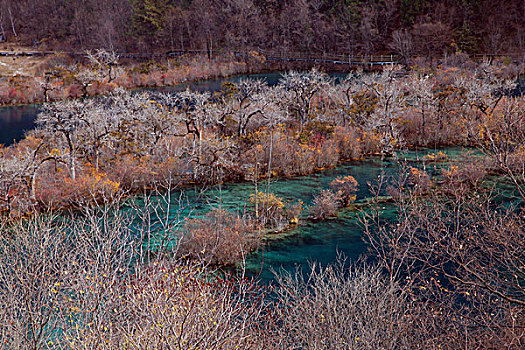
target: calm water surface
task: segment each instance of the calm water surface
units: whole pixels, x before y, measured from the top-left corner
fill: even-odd
[[[273,272],[282,269],[290,271],[298,267],[308,271],[309,263],[315,261],[324,265],[334,262],[340,252],[352,262],[366,251],[367,247],[362,237],[363,228],[360,219],[364,212],[342,209],[336,218],[322,221],[310,221],[305,218],[297,225],[284,234],[270,235],[262,248],[247,258],[246,267],[248,275],[259,276],[264,281],[271,281],[274,276]],[[399,170],[397,161],[391,159],[383,160],[377,156],[363,161],[347,162],[333,169],[328,169],[311,175],[291,178],[272,179],[270,191],[285,200],[302,200],[306,207],[310,205],[314,196],[324,189],[328,188],[331,181],[336,177],[350,175],[356,179],[359,185],[357,201],[371,197],[367,183],[375,183],[380,175],[384,175],[390,180],[397,176]],[[242,212],[248,208],[248,198],[254,191],[254,185],[250,182],[225,184],[210,189],[197,199],[195,193],[191,191],[184,192],[190,202],[195,201],[192,216],[200,216],[218,205],[233,212]],[[421,166],[420,157],[434,150],[423,150],[419,152],[412,151],[398,154],[400,160],[410,166]],[[396,214],[393,205],[386,203],[381,205],[384,220],[395,221]],[[465,150],[457,148],[442,150],[453,158]],[[425,170],[432,172],[442,165],[432,165]],[[265,185],[260,183],[259,190],[263,190]],[[178,210],[175,205],[173,213]]]
[[[0,107],[0,144],[9,145],[16,141],[21,139],[26,131],[34,128],[34,123],[39,107],[38,105],[24,105],[20,106],[8,106]]]
[[[248,257],[246,263],[247,274],[254,276],[260,276],[263,281],[273,280],[273,271],[281,269],[293,270],[297,267],[307,269],[310,261],[317,261],[324,265],[335,261],[340,252],[351,260],[355,260],[366,251],[366,245],[362,238],[363,229],[359,219],[362,213],[344,209],[333,219],[314,222],[303,219],[301,223],[284,234],[269,237],[262,248]],[[271,192],[286,200],[302,200],[306,206],[310,205],[313,198],[322,189],[327,188],[334,177],[351,175],[359,182],[358,200],[370,197],[367,182],[374,183],[380,175],[395,176],[398,170],[396,162],[377,157],[362,161],[345,163],[335,168],[307,176],[292,178],[272,179]],[[254,190],[252,182],[226,184],[209,189],[204,195],[197,198],[196,192],[186,190],[185,194],[194,205],[192,215],[202,215],[219,204],[228,210],[241,212],[246,209],[249,196]],[[0,144],[8,145],[23,137],[25,131],[33,129],[39,105],[0,107]],[[217,91],[224,81],[237,81],[247,78],[263,78],[271,85],[276,84],[281,77],[280,73],[255,75],[243,76],[189,83],[153,90],[165,92],[185,90],[188,86],[191,90],[204,91]],[[421,152],[409,152],[399,156],[407,162],[417,164],[419,157],[430,151],[426,150]],[[386,219],[395,220],[395,209],[386,203],[383,208]],[[453,155],[463,150],[449,149],[445,151]],[[332,76],[341,79],[343,74]]]
[[[34,128],[34,123],[40,107],[40,105],[5,106],[0,108],[0,144],[9,145],[23,137],[25,132]],[[154,88],[148,89],[139,89],[139,90],[163,92],[172,92],[183,91],[189,88],[194,91],[218,91],[225,81],[237,82],[243,79],[265,79],[270,86],[276,85],[282,76],[281,73],[266,73],[262,74],[240,75],[227,78],[214,79],[196,82],[189,82],[169,87]],[[330,74],[331,77],[338,79],[344,78],[345,74]]]

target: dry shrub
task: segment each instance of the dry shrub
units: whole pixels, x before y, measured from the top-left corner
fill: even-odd
[[[418,169],[413,167],[409,169],[408,179],[410,184],[414,186],[414,190],[419,194],[423,194],[428,193],[432,184],[430,176],[423,170]]]
[[[279,175],[286,176],[293,176],[310,174],[316,169],[320,169],[330,167],[334,167],[340,159],[337,142],[332,139],[320,139],[319,142],[308,142],[302,143],[296,140],[294,136],[283,132],[275,132],[273,136],[273,144],[269,134],[263,133],[256,133],[257,139],[245,156],[249,162],[253,164],[256,160],[260,164],[268,164],[270,154],[268,150],[272,149],[271,170]]]
[[[309,215],[315,219],[324,219],[328,217],[335,216],[341,204],[341,198],[335,193],[331,190],[322,190],[313,200],[312,206],[309,209]]]
[[[339,157],[344,160],[356,160],[362,158],[363,154],[359,132],[356,128],[351,126],[345,127],[337,126],[334,130],[333,138],[336,145],[339,153]]]
[[[142,188],[151,181],[148,181],[153,177],[150,157],[147,156],[143,157],[136,157],[130,154],[121,156],[118,160],[114,160],[110,167],[109,166],[112,175],[123,187],[133,189]]]
[[[303,210],[303,207],[304,203],[300,200],[298,200],[298,201],[286,203],[284,210],[284,216],[288,219],[289,223],[295,224],[298,223],[300,217]]]
[[[443,162],[447,160],[448,158],[447,154],[446,154],[441,151],[436,152],[438,153],[430,153],[426,155],[423,157],[423,161],[428,162]]]
[[[470,58],[468,54],[459,52],[457,52],[453,54],[448,56],[446,62],[446,66],[449,67],[455,67],[464,69],[468,70],[472,70],[475,69],[476,65]]]
[[[331,139],[325,140],[322,144],[317,146],[313,151],[313,155],[315,164],[315,168],[320,169],[326,168],[335,167],[339,161],[340,157],[338,151],[336,143]]]
[[[215,209],[208,213],[202,218],[195,218],[187,220],[181,233],[179,248],[179,255],[186,256],[196,259],[205,261],[214,265],[233,265],[240,261],[250,252],[256,249],[261,243],[261,239],[260,234],[256,231],[254,222],[249,217],[242,217],[222,209]]]
[[[525,168],[525,145],[520,145],[516,150],[509,155],[508,160],[508,167],[516,172],[518,172]]]
[[[257,219],[265,226],[280,230],[287,227],[287,224],[292,223],[297,223],[303,209],[303,201],[292,201],[286,202],[272,193],[268,193],[258,192],[257,195],[251,194],[249,199],[251,205],[255,207]]]
[[[43,169],[37,179],[36,199],[43,206],[49,208],[66,208],[70,206],[76,206],[110,201],[112,197],[118,193],[120,187],[120,183],[110,179],[107,174],[90,166],[79,169],[78,174],[75,180],[71,179],[68,172],[62,167],[58,167],[52,170],[54,164],[48,163]]]
[[[422,121],[421,114],[417,112],[412,108],[407,108],[399,119],[398,123],[401,129],[401,133],[403,136],[403,138],[408,145],[420,145],[422,141],[421,139],[422,125]]]
[[[270,336],[268,332],[262,333],[266,317],[271,311],[262,297],[267,293],[253,281],[238,279],[228,275],[224,277],[213,276],[210,272],[195,264],[185,264],[162,261],[156,261],[148,266],[141,268],[124,283],[120,283],[113,287],[115,291],[111,296],[109,302],[114,309],[108,312],[113,315],[113,319],[100,329],[85,324],[81,333],[70,332],[70,345],[79,348],[123,348],[150,349],[167,347],[178,349],[261,349]]]
[[[69,216],[63,219],[35,214],[29,221],[15,221],[9,227],[3,226],[0,235],[0,331],[1,347],[8,349],[100,349],[133,348],[148,349],[169,347],[179,349],[197,348],[234,349],[249,349],[266,348],[265,343],[273,344],[269,315],[272,311],[268,306],[266,290],[253,281],[227,275],[221,278],[215,272],[198,263],[150,259],[143,258],[145,242],[154,232],[137,229],[135,214],[128,215],[112,207],[85,211],[81,217]]]
[[[291,149],[290,154],[285,156],[289,163],[284,163],[286,171],[283,175],[288,176],[301,175],[305,175],[311,173],[315,170],[316,165],[314,159],[314,154],[315,148],[307,145],[300,145],[291,140],[289,146]]]
[[[442,171],[444,183],[442,187],[445,192],[453,194],[464,194],[479,187],[486,176],[488,172],[488,165],[480,157],[476,157],[473,159],[461,159],[455,162],[455,164],[451,165],[449,169]]]
[[[251,205],[255,206],[256,214],[257,218],[261,219],[265,223],[269,222],[274,225],[278,225],[279,223],[283,221],[283,217],[285,204],[283,200],[272,193],[257,192],[257,194],[251,194],[249,200]]]
[[[0,238],[0,336],[2,347],[16,349],[40,349],[45,348],[62,349],[67,347],[66,335],[75,334],[82,338],[84,327],[101,328],[109,325],[114,316],[109,298],[115,284],[129,267],[137,261],[137,252],[135,248],[140,247],[142,237],[130,229],[134,218],[117,211],[113,207],[105,209],[104,213],[84,212],[85,216],[78,217],[66,215],[60,217],[36,214],[29,219],[11,222],[8,227],[2,227]]]
[[[427,345],[423,348],[510,349],[522,349],[524,342],[523,322],[524,318],[525,290],[522,283],[524,276],[523,265],[525,246],[524,220],[520,211],[495,205],[495,198],[486,192],[473,190],[466,192],[456,190],[451,196],[432,193],[422,199],[416,192],[405,192],[397,201],[399,221],[387,226],[376,220],[373,228],[368,224],[365,233],[376,256],[390,276],[401,284],[426,314],[423,318],[430,328],[426,338]]]
[[[315,164],[312,156],[313,152],[307,145],[299,145],[293,137],[284,133],[279,132],[274,134],[273,138],[272,157],[272,170],[276,171],[278,175],[291,176],[311,173],[314,170]],[[270,140],[269,138],[261,141],[265,154],[265,164],[269,158]]]
[[[277,291],[282,308],[278,309],[281,324],[282,348],[305,349],[414,349],[421,340],[417,322],[417,310],[412,307],[409,296],[405,294],[394,284],[390,284],[378,267],[369,266],[346,268],[343,259],[334,265],[324,268],[314,264],[311,268],[311,272],[305,277],[301,271],[277,276],[279,287]]]
[[[356,193],[358,189],[358,184],[354,177],[350,176],[339,176],[330,183],[330,187],[334,190],[336,194],[341,200],[342,206],[347,206],[356,200]]]
[[[110,180],[107,174],[90,166],[74,181],[72,181],[68,178],[65,179],[65,185],[75,188],[74,193],[75,201],[79,202],[84,198],[95,200],[103,198],[109,199],[119,191],[120,183]]]
[[[360,141],[363,154],[367,155],[372,154],[376,154],[380,152],[382,146],[381,145],[381,137],[375,132],[370,132],[364,131],[362,136],[361,137]]]

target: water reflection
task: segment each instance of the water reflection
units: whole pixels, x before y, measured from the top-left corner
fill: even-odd
[[[16,141],[21,139],[26,131],[34,128],[34,121],[35,121],[39,106],[37,105],[23,105],[21,106],[10,106],[0,107],[0,144],[9,145]]]

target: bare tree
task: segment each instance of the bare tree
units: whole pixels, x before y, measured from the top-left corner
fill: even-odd
[[[86,51],[86,56],[91,64],[96,67],[99,71],[102,78],[107,78],[110,84],[114,78],[112,74],[113,74],[114,68],[118,63],[119,58],[118,54],[114,51],[107,51],[103,49],[98,49],[93,52],[89,51]]]
[[[202,155],[202,143],[206,136],[206,129],[215,126],[215,118],[213,114],[210,99],[210,93],[205,93],[193,92],[188,90],[172,95],[164,95],[160,98],[162,102],[174,116],[175,120],[183,125],[185,130],[182,136],[193,134],[193,148],[192,153],[196,152],[199,159]]]
[[[392,33],[392,42],[388,45],[396,54],[402,57],[404,64],[409,64],[412,53],[412,38],[410,33],[406,30],[397,30]]]
[[[400,132],[399,126],[396,121],[404,106],[405,97],[402,91],[402,87],[397,82],[395,77],[396,67],[391,67],[391,69],[385,69],[382,74],[375,77],[367,82],[367,89],[374,94],[377,99],[377,106],[366,122],[366,129],[376,132],[380,138],[381,148],[383,153],[391,153],[392,149],[400,145],[403,141]]]
[[[288,92],[288,97],[286,101],[283,101],[286,107],[290,109],[291,113],[299,120],[301,129],[302,129],[312,116],[312,111],[314,99],[324,88],[328,86],[329,81],[326,75],[315,70],[306,73],[290,72],[286,73],[280,81],[280,85],[282,89]]]
[[[84,102],[73,100],[71,101],[62,102],[44,105],[42,110],[37,119],[36,123],[49,138],[53,138],[57,136],[61,136],[67,150],[67,161],[71,179],[75,181],[77,171],[78,131],[85,123],[82,116],[89,112],[84,109]],[[60,139],[55,139],[55,142],[60,142]]]
[[[299,271],[277,275],[279,300],[284,307],[278,309],[282,325],[282,348],[294,347],[314,349],[324,347],[335,349],[412,349],[424,342],[424,328],[417,324],[418,310],[407,295],[403,293],[396,284],[390,284],[384,277],[379,268],[372,266],[356,266],[346,267],[343,259],[333,265],[322,267],[314,263],[309,274]]]
[[[402,175],[392,192],[396,198],[399,220],[396,224],[384,226],[375,214],[368,222],[366,234],[372,250],[392,280],[399,282],[405,290],[410,290],[414,301],[433,318],[434,328],[427,341],[433,344],[439,344],[445,339],[451,346],[480,347],[505,346],[511,348],[518,348],[523,345],[525,335],[523,331],[523,308],[525,291],[521,282],[523,271],[519,268],[523,260],[523,223],[519,213],[512,209],[497,207],[489,193],[475,189],[464,190],[461,181],[457,181],[458,175],[450,174],[445,181],[446,186],[425,197],[419,196],[417,187],[410,189],[409,176]]]

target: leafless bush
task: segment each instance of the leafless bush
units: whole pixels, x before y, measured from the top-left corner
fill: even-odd
[[[83,212],[59,217],[36,213],[25,221],[2,223],[0,239],[0,338],[6,348],[35,349],[43,348],[60,349],[68,347],[91,349],[124,347],[149,348],[161,347],[170,344],[182,349],[201,344],[208,348],[224,349],[235,348],[256,349],[270,339],[271,329],[268,317],[270,311],[264,298],[266,291],[250,280],[229,276],[220,278],[200,262],[186,263],[172,259],[177,250],[175,243],[181,218],[175,213],[187,209],[180,203],[174,209],[170,188],[164,188],[164,192],[149,194],[140,200],[126,200],[126,206],[116,198],[104,206],[87,207]],[[224,231],[234,234],[245,233],[254,228],[241,220],[230,220],[228,212],[213,216]],[[237,244],[239,239],[230,235],[223,245]],[[230,249],[222,254],[233,253]]]
[[[331,190],[322,190],[319,194],[315,196],[313,200],[312,205],[309,209],[309,214],[315,219],[324,219],[331,216],[335,216],[339,207],[341,203],[341,199],[338,194],[335,193]]]
[[[271,335],[266,328],[268,324],[269,304],[263,297],[268,292],[252,280],[239,279],[233,276],[218,277],[198,263],[186,263],[162,261],[156,261],[136,270],[134,274],[117,283],[111,284],[112,291],[108,295],[106,310],[100,310],[102,315],[107,317],[105,323],[99,327],[91,323],[82,324],[82,331],[69,333],[70,338],[68,345],[80,348],[160,348],[168,346],[177,349],[192,349],[198,347],[209,349],[262,349],[267,341],[271,341]]]
[[[522,199],[525,199],[525,169],[523,160],[523,146],[525,143],[525,105],[523,98],[502,96],[498,97],[494,96],[493,98],[482,102],[478,108],[480,109],[481,119],[480,131],[477,135],[477,144],[484,154],[490,157],[493,161],[496,167],[515,187]]]
[[[344,160],[356,160],[362,157],[364,152],[364,148],[360,139],[360,132],[358,128],[352,127],[336,127],[334,131],[334,135],[333,137],[340,155],[340,158]]]
[[[290,202],[286,203],[284,210],[284,215],[288,220],[291,223],[297,223],[301,214],[303,210],[303,201],[299,200],[295,202]]]
[[[428,343],[435,347],[439,345],[451,348],[497,348],[502,347],[516,349],[523,347],[525,336],[523,329],[525,290],[521,281],[525,278],[522,267],[525,255],[523,220],[520,209],[498,207],[489,193],[470,187],[469,191],[458,191],[450,192],[450,188],[439,189],[423,198],[415,191],[400,191],[396,197],[399,215],[398,223],[385,226],[375,215],[368,220],[365,232],[373,253],[392,279],[397,281],[410,290],[413,298],[426,315],[421,317],[434,327],[428,338]]]
[[[257,220],[265,226],[278,227],[284,223],[285,219],[285,202],[273,193],[259,191],[249,196],[250,204],[254,206],[255,216]]]
[[[72,308],[68,306],[72,300],[85,302],[85,307],[91,311],[82,322],[93,322],[98,326],[102,326],[105,320],[99,317],[100,308],[104,308],[103,301],[109,290],[105,288],[92,289],[100,283],[117,280],[139,256],[140,238],[131,230],[133,217],[109,211],[89,214],[84,218],[45,216],[35,215],[28,220],[11,223],[3,228],[0,240],[0,333],[6,347],[13,348],[24,348],[33,349],[49,347],[58,342],[62,333],[74,326],[73,320],[79,322],[74,311],[82,305],[74,302]]]
[[[414,189],[419,195],[423,195],[429,192],[432,183],[429,175],[423,170],[416,168],[411,167],[409,170],[408,182],[412,185]]]
[[[232,265],[238,262],[250,252],[258,247],[261,242],[260,234],[256,231],[255,224],[250,218],[246,217],[238,216],[222,209],[215,209],[206,214],[203,218],[199,218],[189,219],[184,225],[180,243],[179,252],[180,255],[187,255],[193,258],[206,261],[214,265]]]
[[[387,278],[381,273],[380,268],[372,266],[346,267],[343,259],[335,264],[324,268],[315,264],[311,265],[311,272],[305,276],[302,271],[277,275],[278,287],[277,291],[282,307],[278,309],[282,326],[283,348],[317,349],[321,348],[336,349],[409,349],[418,348],[418,343],[424,339],[418,328],[417,311],[413,306],[409,296],[405,294],[394,284],[389,284]]]
[[[442,171],[444,183],[443,183],[441,188],[446,192],[450,194],[464,195],[471,191],[474,191],[479,189],[487,175],[491,167],[490,163],[482,157],[471,156],[471,159],[461,159],[451,163],[450,168]]]

